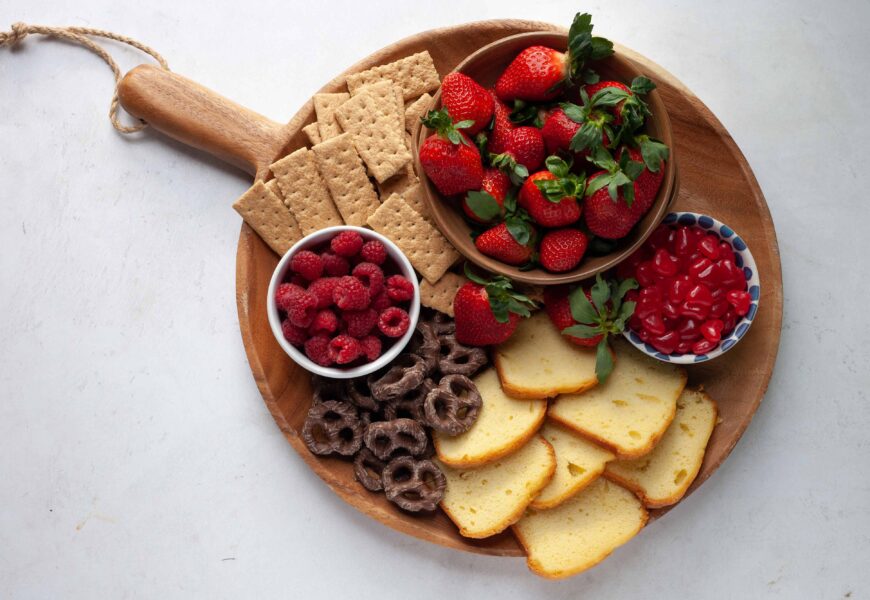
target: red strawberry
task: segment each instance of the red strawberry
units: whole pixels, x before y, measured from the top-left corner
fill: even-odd
[[[491,156],[491,162],[492,166],[506,170],[512,175],[512,180],[519,182],[541,166],[545,157],[545,150],[543,138],[539,129],[529,126],[514,128],[506,137],[503,151],[499,154]]]
[[[466,128],[466,133],[471,137],[489,124],[493,113],[493,98],[488,92],[471,78],[461,73],[453,72],[443,78],[441,88],[441,98],[442,104],[448,111],[455,123],[469,119],[473,124]]]
[[[655,84],[646,77],[639,76],[634,79],[629,87],[618,81],[605,81],[585,86],[583,90],[583,95],[588,95],[592,104],[602,107],[606,107],[613,117],[613,124],[623,130],[619,136],[625,136],[629,135],[643,125],[645,118],[651,114],[643,96],[655,89]]]
[[[586,181],[586,195],[584,213],[587,226],[594,235],[607,239],[619,239],[627,235],[640,218],[631,207],[635,200],[635,181],[644,169],[644,164],[631,159],[629,152],[621,152],[618,164],[603,147],[599,147],[592,153],[590,160],[604,170],[592,174]]]
[[[571,312],[569,297],[569,288],[566,286],[548,286],[544,288],[544,308],[550,319],[557,329],[561,331],[576,324]],[[594,337],[588,338],[582,338],[569,335],[565,335],[565,338],[576,345],[589,347],[597,345],[601,340],[603,335],[599,334]]]
[[[480,252],[510,265],[520,265],[530,260],[534,246],[533,241],[534,231],[530,226],[526,225],[531,232],[526,235],[520,235],[522,242],[516,239],[505,223],[500,223],[479,235],[475,241],[475,245]]]
[[[457,130],[467,125],[468,121],[457,123],[455,127],[446,109],[438,111],[431,111],[423,120],[424,124],[437,132],[425,140],[419,151],[420,162],[427,175],[441,193],[448,196],[479,189],[483,178],[483,166],[479,151],[464,133]]]
[[[603,58],[612,54],[612,43],[602,38],[594,37],[591,34],[593,28],[590,15],[577,13],[569,31],[568,42],[568,52],[562,52],[543,46],[534,46],[524,49],[510,64],[498,79],[495,88],[496,93],[501,100],[507,102],[517,99],[528,101],[540,102],[552,100],[560,94],[562,85],[580,77],[586,60]]]
[[[520,319],[529,316],[529,308],[535,305],[525,296],[514,291],[509,280],[501,275],[489,280],[484,280],[466,268],[466,274],[471,281],[460,288],[453,300],[456,329],[456,340],[463,344],[475,346],[482,346],[502,343],[512,335]]]
[[[547,159],[548,170],[535,173],[527,178],[519,192],[518,204],[527,211],[534,221],[545,227],[561,227],[575,222],[580,218],[581,208],[576,199],[577,195],[582,197],[584,189],[584,181],[570,172],[570,165],[554,155]]]
[[[542,238],[539,251],[540,255],[539,259],[543,268],[552,272],[564,272],[569,271],[578,265],[585,254],[588,244],[588,237],[582,232],[575,229],[560,229],[546,233]]]
[[[588,288],[579,287],[570,292],[563,288],[546,288],[544,294],[545,308],[551,320],[560,332],[572,342],[582,346],[597,346],[596,357],[596,377],[600,383],[604,383],[612,371],[613,365],[613,357],[608,345],[608,336],[621,334],[634,311],[635,305],[633,301],[623,301],[628,291],[638,287],[636,280],[630,279],[619,282],[614,281],[606,282],[597,274],[595,284]]]
[[[667,146],[646,136],[639,136],[636,140],[640,145],[640,149],[632,148],[626,148],[631,160],[645,165],[643,170],[634,182],[634,193],[635,197],[632,209],[639,220],[653,205],[664,176],[664,169],[669,153]]]
[[[487,148],[490,153],[497,154],[504,152],[511,133],[516,127],[510,119],[511,109],[497,98],[494,92],[490,91],[491,96],[494,102],[493,117],[493,127],[488,139]]]
[[[558,151],[569,151],[570,142],[573,137],[580,128],[581,124],[574,121],[567,117],[563,108],[557,107],[546,115],[541,132],[545,143],[547,154],[554,154]]]
[[[594,97],[596,93],[608,88],[619,90],[626,92],[629,96],[632,95],[630,88],[624,84],[618,81],[600,81],[597,83],[585,85],[583,89],[590,98]],[[621,109],[624,103],[624,100],[609,109],[614,117],[614,125],[618,126],[622,124],[622,120]]]
[[[471,191],[464,197],[462,203],[463,209],[467,216],[474,221],[480,223],[490,222],[504,214],[504,201],[511,188],[511,182],[509,176],[498,169],[489,168],[484,170],[481,191]]]

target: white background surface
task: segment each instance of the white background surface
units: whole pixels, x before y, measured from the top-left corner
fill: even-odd
[[[593,13],[598,32],[634,48],[673,72],[718,115],[749,159],[770,205],[779,236],[785,283],[785,320],[778,364],[767,397],[731,458],[699,491],[600,566],[571,580],[553,584],[530,575],[522,561],[460,554],[395,533],[346,506],[309,471],[275,426],[252,382],[238,330],[234,294],[234,262],[239,220],[229,205],[248,185],[246,176],[155,135],[119,137],[105,118],[112,83],[107,68],[85,50],[32,37],[14,52],[0,51],[0,598],[346,597],[383,598],[826,598],[870,598],[870,501],[868,264],[867,98],[870,57],[868,2],[513,2],[439,2],[437,10],[419,2],[276,2],[223,9],[175,1],[151,0],[124,6],[109,0],[46,3],[6,0],[0,4],[0,28],[15,22],[94,25],[130,35],[162,51],[173,69],[275,119],[286,120],[323,83],[362,56],[418,30],[485,18],[520,17],[568,23],[577,7]],[[113,48],[126,69],[142,60],[135,53]]]

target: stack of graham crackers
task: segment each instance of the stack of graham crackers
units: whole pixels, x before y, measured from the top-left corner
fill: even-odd
[[[276,253],[282,255],[302,237],[326,227],[344,224],[370,227],[391,239],[404,253],[422,278],[421,302],[425,305],[451,315],[453,298],[466,279],[448,271],[461,257],[429,218],[424,199],[424,192],[413,167],[409,133],[429,106],[432,92],[440,85],[440,77],[428,52],[423,51],[387,64],[347,76],[347,92],[315,94],[313,101],[317,121],[303,127],[312,147],[303,147],[270,165],[274,178],[267,182],[258,181],[234,203],[234,208]]]

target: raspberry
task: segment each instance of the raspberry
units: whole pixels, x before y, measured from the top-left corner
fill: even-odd
[[[380,314],[378,321],[378,326],[380,330],[386,337],[397,338],[405,334],[409,328],[410,320],[408,313],[403,309],[396,307],[389,307]]]
[[[355,266],[352,272],[353,276],[361,280],[368,290],[371,297],[375,296],[383,289],[384,281],[384,274],[380,267],[372,263],[366,262],[362,262]]]
[[[308,281],[313,281],[321,277],[323,266],[321,257],[309,250],[303,250],[298,252],[291,258],[289,266],[291,270],[299,275]]]
[[[333,303],[333,291],[337,278],[333,277],[324,277],[314,281],[308,286],[307,291],[318,298],[317,309],[329,308]]]
[[[362,310],[354,311],[344,311],[342,316],[346,324],[346,333],[351,336],[360,339],[368,335],[376,325],[378,320],[378,312],[370,308]]]
[[[346,259],[331,252],[326,251],[321,254],[321,259],[323,266],[323,272],[327,275],[337,277],[348,275],[350,271],[350,267],[349,263]]]
[[[306,288],[308,284],[307,280],[298,274],[294,274],[290,280],[291,284],[302,288]]]
[[[382,290],[379,294],[372,298],[371,302],[370,307],[379,313],[388,307],[392,306],[392,301],[387,294],[386,290]]]
[[[316,313],[317,301],[317,297],[305,290],[297,287],[288,294],[288,300],[287,315],[292,324],[298,327],[307,328],[312,322]]]
[[[339,328],[339,320],[335,313],[328,309],[323,309],[317,312],[308,331],[311,335],[324,334],[332,334]]]
[[[386,280],[386,290],[389,298],[396,302],[407,301],[411,300],[414,296],[414,287],[412,283],[402,275],[393,275]]]
[[[360,344],[362,352],[368,361],[373,361],[380,356],[382,347],[381,340],[376,336],[370,335],[360,339]]]
[[[308,334],[304,328],[297,327],[291,323],[289,319],[285,319],[282,323],[282,332],[285,339],[292,345],[298,347],[302,347],[308,338]]]
[[[336,235],[330,242],[330,246],[333,252],[338,255],[344,257],[351,257],[357,255],[360,251],[363,244],[363,238],[358,232],[350,230],[345,230]]]
[[[308,358],[317,364],[323,366],[331,366],[334,361],[330,351],[330,339],[325,335],[317,335],[310,338],[305,342],[304,347],[305,353]]]
[[[338,279],[334,285],[333,294],[333,300],[338,307],[343,310],[360,310],[368,307],[370,300],[369,292],[360,280],[351,276],[345,276]]]
[[[296,290],[303,290],[300,286],[290,283],[282,283],[277,288],[275,296],[275,301],[278,308],[283,311],[287,312],[292,297]]]
[[[386,260],[387,254],[386,249],[382,242],[378,240],[371,240],[364,243],[360,251],[360,254],[364,261],[380,265]]]
[[[362,353],[362,348],[358,339],[346,334],[340,334],[332,339],[329,343],[329,354],[333,361],[339,364],[347,364],[357,359]]]

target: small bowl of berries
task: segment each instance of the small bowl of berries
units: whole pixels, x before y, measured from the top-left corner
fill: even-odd
[[[691,364],[707,361],[722,355],[736,345],[747,333],[757,313],[760,296],[760,282],[757,266],[745,242],[734,230],[710,216],[688,212],[669,213],[640,249],[617,267],[618,278],[635,278],[639,289],[628,292],[626,299],[637,303],[624,335],[636,348],[659,360],[681,364]]]
[[[267,311],[271,329],[278,343],[295,362],[310,372],[326,377],[342,379],[364,376],[389,364],[409,342],[416,326],[420,310],[418,282],[411,263],[398,247],[387,238],[371,230],[352,226],[338,226],[324,229],[308,235],[294,245],[280,260],[273,274],[268,291]]]

